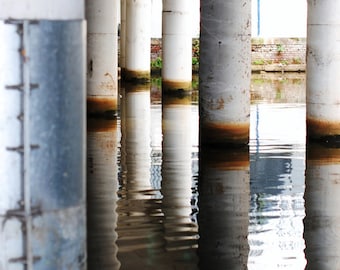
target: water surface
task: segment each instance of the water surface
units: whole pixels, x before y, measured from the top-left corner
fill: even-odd
[[[89,121],[88,138],[88,225],[89,269],[284,269],[304,269],[306,264],[304,231],[305,213],[305,118],[305,79],[303,74],[278,74],[270,76],[259,74],[252,77],[251,127],[249,147],[242,149],[202,149],[199,153],[198,142],[198,116],[197,91],[190,97],[177,98],[161,97],[158,79],[150,86],[141,87],[127,86],[121,91],[121,116],[116,120]]]

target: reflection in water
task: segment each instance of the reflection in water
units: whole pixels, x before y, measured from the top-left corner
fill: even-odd
[[[181,268],[185,266],[186,269],[196,269],[197,261],[196,251],[198,230],[197,225],[191,220],[192,210],[191,204],[192,196],[192,169],[191,149],[192,151],[191,130],[188,128],[191,124],[191,96],[179,98],[167,96],[163,98],[162,123],[163,138],[162,151],[162,177],[162,195],[163,193],[162,207],[164,215],[164,226],[165,248],[169,255],[172,259],[173,269]]]
[[[117,211],[119,215],[117,231],[119,236],[117,242],[119,249],[118,257],[122,264],[121,269],[136,269],[138,264],[138,269],[153,269],[158,263],[158,259],[157,255],[160,251],[164,243],[162,235],[162,225],[163,215],[161,211],[160,200],[157,196],[157,191],[152,189],[150,181],[151,158],[150,135],[150,85],[126,85],[125,89],[122,93],[121,118],[122,131],[121,152],[121,184]]]
[[[89,130],[89,160],[88,164],[89,186],[88,192],[89,200],[98,204],[89,203],[89,266],[91,261],[108,262],[105,266],[89,269],[247,269],[304,269],[306,263],[304,249],[303,228],[304,208],[305,133],[304,78],[292,80],[281,75],[267,79],[261,74],[253,80],[251,115],[251,126],[249,151],[203,149],[200,155],[200,172],[198,176],[198,113],[197,96],[191,97],[195,102],[191,103],[186,99],[171,99],[165,96],[161,102],[161,91],[153,88],[151,92],[148,85],[140,86],[127,86],[121,92],[121,120],[117,120],[115,129],[103,129]],[[307,246],[306,256],[314,263],[316,242],[311,242],[312,236],[305,232]],[[305,199],[313,202],[315,196],[311,192]],[[122,135],[120,148],[117,139],[120,128]],[[307,225],[311,215],[305,219]],[[104,140],[110,144],[99,143]],[[199,182],[199,194],[197,188]]]
[[[306,216],[304,220],[304,236],[306,244],[306,248],[305,252],[308,263],[306,269],[324,270],[335,269],[340,269],[340,214],[339,210],[340,200],[340,148],[326,148],[320,145],[314,144],[308,145],[306,171],[306,185],[305,198]]]
[[[269,83],[264,82],[254,82],[253,103],[251,107],[250,158],[250,179],[251,193],[249,237],[250,251],[248,265],[248,269],[304,269],[305,266],[303,232],[304,204],[303,196],[304,190],[304,182],[305,130],[305,120],[304,87],[287,78],[277,76],[272,78]]]
[[[199,212],[198,216],[200,237],[199,242],[198,252],[200,260],[199,265],[201,269],[247,269],[247,262],[249,250],[248,242],[247,238],[249,221],[248,215],[249,209],[249,196],[250,192],[249,181],[249,157],[248,148],[241,150],[234,150],[228,149],[218,150],[204,149],[200,148],[200,155],[199,194]]]
[[[116,203],[117,205],[118,175],[117,156],[119,140],[119,128],[117,120],[112,120],[88,119],[87,146],[87,206],[88,248],[88,270],[107,269],[114,270],[119,269],[120,263],[117,259],[117,253],[118,249],[116,244],[117,234],[115,231],[117,222]]]

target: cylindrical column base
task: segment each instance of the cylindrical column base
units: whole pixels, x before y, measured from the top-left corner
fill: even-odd
[[[125,70],[122,78],[126,81],[133,82],[142,83],[150,81],[151,66],[150,65],[151,41],[151,0],[126,0],[126,28],[125,51]]]
[[[251,31],[250,27],[251,15],[251,4],[249,0],[241,2],[237,0],[229,1],[220,0],[207,3],[201,0],[201,23],[200,46],[200,66],[199,70],[200,82],[199,86],[200,126],[200,144],[247,144],[249,141],[250,109],[250,87],[251,65]]]
[[[307,90],[306,94],[307,116],[307,133],[308,139],[327,140],[339,140],[340,134],[340,93],[338,88],[340,84],[340,49],[339,45],[340,25],[340,19],[338,15],[338,10],[340,10],[340,2],[335,0],[328,0],[324,1],[308,1],[308,15],[307,38],[307,75],[306,86]]]
[[[191,13],[192,5],[190,1],[174,0],[163,0],[163,19],[162,28],[163,32],[162,37],[162,54],[163,64],[162,68],[163,92],[180,90],[181,91],[191,90],[192,72],[192,42]]]
[[[90,115],[116,115],[118,108],[118,103],[117,99],[118,95],[118,48],[117,35],[118,29],[117,11],[118,5],[117,1],[105,0],[88,0],[86,3],[86,16],[88,24],[87,35],[87,113]]]

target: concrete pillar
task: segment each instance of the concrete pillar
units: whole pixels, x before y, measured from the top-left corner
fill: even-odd
[[[193,222],[192,209],[191,203],[192,199],[192,137],[190,130],[192,123],[192,117],[191,97],[181,98],[163,97],[162,116],[163,141],[162,146],[162,186],[161,190],[163,195],[162,204],[162,208],[164,215],[164,219],[163,223],[164,229],[164,236],[166,243],[164,247],[167,251],[172,253],[174,265],[173,268],[181,268],[181,266],[176,267],[176,261],[182,261],[186,258],[190,258],[190,262],[188,262],[187,269],[193,269],[197,267],[198,259],[196,253],[198,230],[197,224]],[[180,247],[180,252],[177,248]]]
[[[94,118],[88,120],[87,133],[87,205],[88,265],[88,270],[107,269],[120,269],[120,263],[117,258],[118,248],[116,242],[118,236],[116,232],[118,214],[116,210],[118,198],[118,153],[120,137],[119,123],[115,120],[106,120]]]
[[[85,170],[85,44],[84,2],[79,0],[69,1],[63,0],[54,2],[37,0],[25,0],[14,6],[12,1],[0,0],[0,39],[6,41],[0,44],[0,157],[1,161],[0,172],[1,185],[0,196],[0,241],[1,245],[0,268],[5,269],[86,269]]]
[[[191,15],[192,5],[192,1],[174,0],[163,0],[162,43],[162,88],[163,92],[175,90],[191,90],[192,72],[192,26],[191,24],[192,20]]]
[[[210,0],[206,1],[201,0],[201,21],[200,44],[200,66],[199,70],[200,82],[199,86],[200,102],[200,140],[202,144],[247,144],[249,139],[250,92],[251,60],[251,0],[242,1],[234,0],[229,1],[221,0],[214,1]]]
[[[151,42],[151,0],[126,0],[126,42],[125,40],[126,55],[125,80],[130,81],[144,82],[150,80],[150,64]]]
[[[328,139],[340,135],[340,92],[337,88],[340,84],[340,42],[339,38],[340,32],[340,19],[339,14],[340,6],[340,2],[336,0],[319,0],[315,1],[309,0],[308,5],[307,45],[307,94],[307,134],[308,138],[317,139]]]
[[[305,202],[304,235],[305,245],[305,255],[307,262],[306,269],[338,269],[340,266],[339,251],[340,253],[340,238],[339,234],[340,228],[340,215],[339,211],[340,197],[339,174],[340,176],[340,149],[336,148],[327,148],[323,146],[315,144],[310,144],[307,149],[306,166],[306,186],[304,198]]]
[[[113,117],[117,112],[118,102],[117,98],[118,94],[118,43],[117,39],[118,27],[118,2],[109,0],[86,0],[87,37],[87,110],[89,115],[101,115],[106,114]]]
[[[126,16],[126,0],[121,0],[121,6],[120,4],[121,10],[121,15],[120,34],[120,57],[119,61],[120,61],[121,74],[125,74],[126,60]],[[122,75],[123,77],[125,76],[123,75]]]
[[[198,254],[200,258],[199,269],[247,269],[249,249],[248,239],[250,187],[250,166],[248,149],[232,149],[215,150],[200,148],[200,173],[198,183],[199,200],[198,202],[199,212],[198,216],[199,234],[199,239]]]

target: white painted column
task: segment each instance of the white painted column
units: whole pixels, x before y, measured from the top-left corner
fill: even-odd
[[[200,139],[202,144],[247,144],[249,139],[250,92],[251,60],[251,0],[244,1],[234,0],[229,1],[221,0],[201,0],[201,21],[200,44],[200,67],[199,71],[200,81],[199,89],[200,93]]]
[[[112,115],[116,113],[118,101],[117,99],[118,91],[118,44],[117,40],[118,28],[118,2],[109,0],[86,0],[87,37],[87,108],[88,114],[106,114]]]
[[[86,97],[85,74],[86,29],[84,17],[84,1],[78,0],[45,1],[41,0],[22,0],[18,5],[9,0],[0,0],[0,40],[5,41],[0,43],[0,175],[1,182],[0,197],[0,269],[12,270],[17,269],[35,270],[52,269],[86,269],[86,214],[85,135]]]
[[[191,1],[175,0],[163,0],[162,43],[162,88],[163,92],[174,90],[191,90],[192,72],[192,19],[191,12],[193,3]]]
[[[307,137],[316,139],[332,137],[340,134],[340,92],[338,88],[340,84],[340,18],[339,14],[340,10],[340,2],[336,0],[315,0],[317,1],[308,0],[308,7],[307,44],[307,93]]]
[[[339,252],[340,254],[340,214],[339,210],[340,198],[340,188],[339,184],[340,178],[340,150],[337,148],[326,148],[320,145],[313,144],[309,144],[307,149],[306,166],[306,187],[304,196],[305,202],[305,209],[306,215],[304,219],[304,238],[306,246],[305,253],[307,264],[306,269],[338,269],[340,266]]]
[[[126,65],[124,77],[127,81],[145,82],[150,80],[150,64],[151,42],[151,0],[126,0],[126,42],[125,46],[126,50]]]

